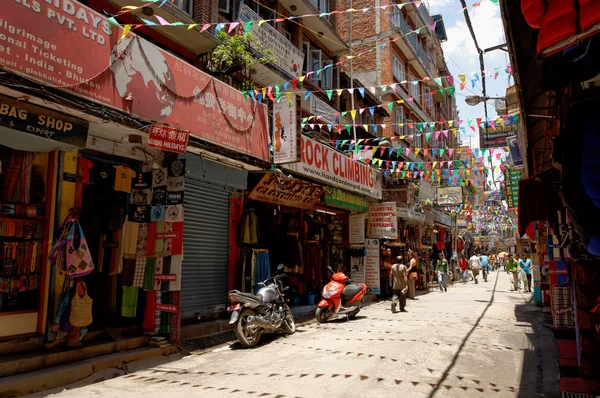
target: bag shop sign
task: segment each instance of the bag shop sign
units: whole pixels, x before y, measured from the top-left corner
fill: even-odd
[[[123,27],[112,24],[107,17],[74,0],[19,0],[3,0],[0,9],[0,65],[5,69],[47,85],[57,87],[93,102],[112,107],[137,117],[188,130],[194,136],[209,143],[264,160],[269,160],[267,106],[245,97],[241,92],[213,78],[208,74],[131,32],[124,35]]]
[[[278,204],[293,207],[307,209],[311,209],[324,193],[324,187],[305,181],[295,178],[290,180],[280,179],[273,173],[266,173],[263,177],[247,197],[250,199],[263,202]]]
[[[46,138],[80,147],[85,147],[88,133],[88,122],[47,109],[24,101],[20,101],[0,94],[0,125],[12,129],[27,133],[36,136]]]
[[[288,169],[294,172],[336,187],[374,198],[378,199],[382,199],[382,177],[380,173],[367,165],[354,160],[342,153],[337,151],[332,148],[310,138],[303,136],[301,138],[301,162],[284,166]]]
[[[166,126],[156,125],[152,125],[149,132],[148,142],[147,146],[157,148],[162,150],[181,154],[185,154],[189,138],[189,131],[174,128]]]

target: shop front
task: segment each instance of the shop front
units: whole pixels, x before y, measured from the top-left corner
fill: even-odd
[[[59,154],[85,145],[89,127],[87,122],[32,103],[0,94],[0,187],[0,240],[2,247],[0,254],[0,340],[10,340],[18,338],[31,338],[35,346],[43,341],[39,336],[44,333],[50,274],[49,252],[52,245],[54,227],[57,183],[57,169]]]
[[[426,216],[424,213],[405,207],[397,207],[398,227],[399,238],[394,242],[389,242],[388,245],[392,246],[392,258],[398,255],[402,255],[406,262],[410,261],[409,251],[418,261],[418,277],[415,285],[417,289],[426,289],[431,276],[431,247],[427,238],[423,239],[425,235],[425,224]]]

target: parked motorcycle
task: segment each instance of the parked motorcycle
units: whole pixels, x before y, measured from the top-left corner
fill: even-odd
[[[316,319],[320,323],[324,323],[341,315],[345,315],[349,320],[354,319],[362,307],[364,295],[366,294],[367,288],[366,284],[362,283],[352,283],[351,279],[342,272],[335,272],[331,267],[327,267],[332,274],[332,279],[323,289],[322,294],[323,298],[318,305],[315,314]]]
[[[273,333],[282,331],[287,334],[293,334],[296,329],[294,318],[283,293],[289,288],[284,288],[281,280],[286,274],[279,274],[257,284],[261,287],[256,295],[235,290],[230,291],[228,297],[230,304],[227,310],[231,312],[230,324],[234,324],[234,330],[239,342],[245,347],[252,347],[258,344],[263,333]],[[283,269],[283,265],[278,266],[278,273]]]

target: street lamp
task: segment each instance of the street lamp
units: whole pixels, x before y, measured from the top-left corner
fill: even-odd
[[[492,97],[482,96],[472,95],[470,96],[466,96],[465,101],[468,105],[473,106],[475,106],[483,102],[485,102],[491,99],[500,100],[506,100],[506,98],[504,97]]]

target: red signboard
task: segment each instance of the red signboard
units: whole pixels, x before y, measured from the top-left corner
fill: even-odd
[[[189,137],[189,131],[168,127],[169,126],[152,125],[149,132],[148,142],[148,146],[176,153],[185,154]]]
[[[165,304],[156,304],[156,309],[163,312],[177,313],[179,310],[178,306],[177,305]]]
[[[154,279],[156,281],[176,281],[177,279],[177,275],[175,274],[155,274]]]
[[[178,239],[179,235],[178,232],[163,232],[161,233],[157,233],[156,238],[157,239]]]
[[[189,130],[192,135],[209,142],[265,160],[269,158],[267,107],[252,100],[245,101],[242,93],[238,91],[130,32],[121,39],[123,28],[111,24],[104,16],[74,0],[47,1],[35,0],[17,1],[3,1],[0,10],[0,65],[9,70],[53,87],[60,88],[98,103],[116,108],[143,118]]]

